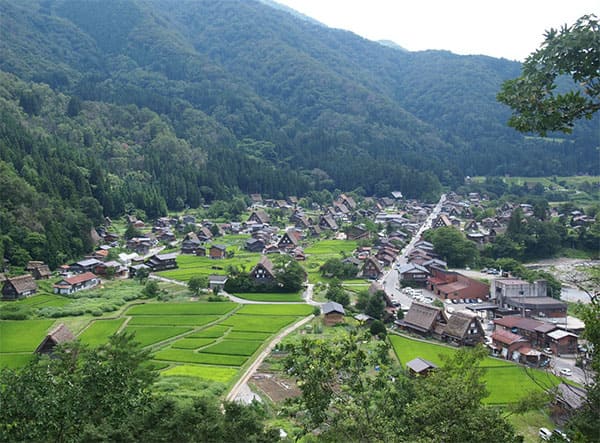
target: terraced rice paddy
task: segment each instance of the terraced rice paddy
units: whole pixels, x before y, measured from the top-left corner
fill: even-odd
[[[81,342],[90,346],[97,346],[107,342],[109,337],[118,331],[125,320],[124,318],[116,318],[118,319],[101,320],[97,320],[93,322],[79,335],[79,339]]]

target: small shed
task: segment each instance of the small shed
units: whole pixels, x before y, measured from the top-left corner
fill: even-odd
[[[41,354],[51,354],[56,346],[66,342],[73,341],[75,337],[65,324],[61,323],[47,335],[37,348],[34,353]]]
[[[418,357],[406,363],[407,370],[411,375],[426,376],[429,372],[438,368],[438,366],[431,362],[422,358]]]
[[[229,276],[225,275],[210,275],[208,281],[210,290],[215,290],[215,288],[218,288],[218,290],[223,290],[225,284]]]
[[[322,307],[322,311],[324,315],[324,321],[327,326],[338,324],[344,322],[345,311],[342,305],[336,302],[331,301],[326,303]]]

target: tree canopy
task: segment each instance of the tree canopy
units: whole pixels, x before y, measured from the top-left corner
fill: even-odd
[[[540,48],[531,54],[523,64],[521,77],[504,82],[501,92],[497,96],[498,100],[510,106],[513,110],[513,114],[509,121],[509,125],[522,132],[536,132],[544,136],[549,131],[561,131],[570,133],[577,119],[585,118],[590,119],[600,108],[600,29],[596,15],[587,15],[580,18],[571,26],[564,25],[560,30],[552,29],[546,32],[545,39]],[[570,76],[576,85],[565,93],[559,85],[562,76]]]
[[[298,378],[302,395],[290,410],[302,425],[306,435],[319,428],[319,442],[357,442],[374,441],[397,442],[438,442],[442,440],[454,442],[517,442],[521,439],[515,435],[512,426],[503,419],[497,409],[483,405],[481,401],[486,395],[485,383],[481,379],[483,372],[478,363],[487,352],[483,349],[461,349],[431,376],[411,378],[400,369],[394,368],[389,359],[389,346],[385,341],[372,339],[368,331],[364,337],[354,333],[339,335],[323,340],[305,338],[293,347],[286,363],[287,370]]]

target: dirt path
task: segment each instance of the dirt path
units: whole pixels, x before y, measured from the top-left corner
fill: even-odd
[[[226,398],[227,401],[232,401],[237,400],[243,403],[250,403],[254,397],[254,395],[247,385],[248,381],[254,372],[255,372],[277,344],[286,336],[295,330],[306,324],[315,317],[311,315],[295,323],[278,334],[258,356],[247,369],[230,391]]]

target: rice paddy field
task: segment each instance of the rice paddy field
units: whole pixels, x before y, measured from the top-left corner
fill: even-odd
[[[118,318],[116,319],[98,320],[91,323],[79,336],[79,340],[83,343],[90,346],[97,346],[107,342],[109,337],[118,331],[125,321],[125,318]]]
[[[531,392],[537,392],[542,390],[541,386],[554,386],[560,383],[561,379],[546,371],[534,369],[527,369],[522,366],[504,360],[488,357],[482,361],[481,366],[486,369],[484,378],[489,394],[484,403],[502,405],[516,402]],[[439,365],[443,363],[442,356],[450,356],[457,351],[453,348],[395,335],[388,336],[398,359],[403,366],[409,361],[415,358],[420,357]]]
[[[234,293],[235,296],[243,299],[252,301],[271,302],[301,302],[303,301],[301,293]]]

